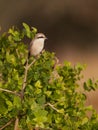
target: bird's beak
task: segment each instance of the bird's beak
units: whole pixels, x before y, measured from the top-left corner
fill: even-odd
[[[49,38],[45,37],[45,41],[46,40]]]

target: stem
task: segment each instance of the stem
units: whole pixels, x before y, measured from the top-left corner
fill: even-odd
[[[33,65],[40,56],[41,54],[40,54],[28,65],[28,69]],[[43,52],[42,53],[45,51],[43,49]]]
[[[21,98],[23,101],[24,96],[24,92],[26,85],[27,78],[28,68],[28,59],[27,59],[25,68],[24,77],[22,88],[21,93]]]
[[[26,86],[27,77],[28,69],[28,58],[27,60],[25,68],[25,71],[23,83],[22,90],[24,90]]]
[[[38,130],[40,129],[36,127],[35,129],[34,127],[34,130]]]
[[[5,124],[5,125],[0,128],[0,130],[2,130],[11,124],[15,119],[11,119],[10,121]]]
[[[54,107],[55,106],[49,103],[48,102],[45,106],[49,105],[47,106],[49,106],[56,111],[59,112],[59,110],[58,109]]]
[[[24,92],[26,87],[27,77],[28,71],[31,66],[35,63],[36,59],[34,59],[29,65],[28,62],[28,58],[26,64],[25,69],[24,78],[21,92],[21,97],[22,101],[24,97]]]
[[[14,130],[18,130],[19,118],[17,117],[15,121],[15,123]]]
[[[35,63],[36,59],[35,59],[28,65],[28,69]]]
[[[14,92],[6,89],[0,88],[0,92],[1,91],[7,92],[13,94],[17,96],[21,96],[16,92]]]

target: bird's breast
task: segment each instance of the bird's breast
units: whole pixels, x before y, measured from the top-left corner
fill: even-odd
[[[30,50],[31,55],[37,55],[43,50],[44,46],[44,40],[43,39],[40,39],[33,41],[33,43]]]

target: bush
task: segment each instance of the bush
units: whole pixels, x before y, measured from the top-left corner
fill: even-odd
[[[23,23],[23,30],[21,31],[13,27],[9,29],[8,33],[4,34],[0,37],[0,91],[0,130],[18,130],[16,129],[23,130],[98,130],[98,115],[94,109],[90,106],[84,106],[87,98],[85,92],[87,91],[95,90],[98,86],[97,82],[93,82],[90,78],[87,82],[84,82],[83,87],[84,91],[80,91],[80,87],[79,82],[81,79],[81,73],[84,68],[83,66],[79,64],[73,67],[71,65],[69,62],[66,62],[62,65],[59,64],[57,59],[54,53],[52,53],[45,51],[36,58],[33,57],[33,56],[28,59],[28,50],[26,44],[22,41],[24,41],[25,37],[32,39],[37,31],[35,28],[31,28],[27,24]],[[88,116],[88,112],[91,114]]]

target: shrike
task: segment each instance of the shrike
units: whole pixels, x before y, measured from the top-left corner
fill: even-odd
[[[37,33],[32,41],[31,41],[29,49],[30,53],[30,56],[34,55],[32,56],[38,56],[36,55],[40,54],[44,47],[45,40],[47,39],[45,35],[42,33]]]

